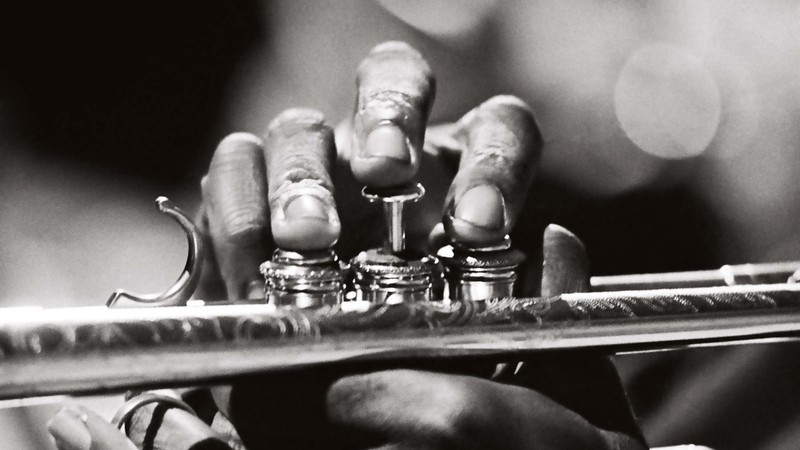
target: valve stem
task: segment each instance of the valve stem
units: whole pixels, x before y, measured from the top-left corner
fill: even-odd
[[[415,202],[424,196],[425,190],[421,184],[417,184],[405,187],[397,188],[370,189],[366,187],[362,190],[362,196],[372,203],[377,202],[381,202],[383,206],[385,226],[386,228],[386,246],[388,250],[395,254],[402,253],[405,249],[405,237],[404,208],[406,202]]]

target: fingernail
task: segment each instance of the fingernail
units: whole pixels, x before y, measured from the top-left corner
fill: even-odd
[[[394,159],[406,163],[410,163],[410,152],[408,146],[406,137],[402,130],[393,124],[382,124],[374,128],[369,134],[366,139],[362,153],[366,157],[380,157]]]
[[[301,219],[318,219],[328,221],[329,219],[326,205],[318,198],[312,195],[300,195],[290,200],[284,208],[285,216],[287,221],[291,221]]]
[[[92,442],[91,436],[86,424],[85,419],[86,415],[72,407],[67,407],[59,411],[55,417],[48,422],[47,429],[52,436],[56,439],[60,450],[90,450]]]
[[[467,190],[461,197],[455,207],[453,216],[457,219],[461,220],[477,227],[494,230],[502,228],[505,223],[505,210],[504,201],[501,193],[496,187],[489,185],[478,185]]]

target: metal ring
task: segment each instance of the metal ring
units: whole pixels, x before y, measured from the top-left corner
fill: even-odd
[[[165,403],[196,416],[196,412],[186,403],[179,399],[168,395],[146,392],[130,399],[124,403],[111,420],[111,422],[116,428],[121,429],[125,423],[129,420],[138,409],[148,404],[155,403]]]
[[[364,187],[361,193],[364,198],[371,202],[398,203],[413,201],[417,201],[425,195],[425,189],[419,182],[414,185],[397,188],[374,188]]]

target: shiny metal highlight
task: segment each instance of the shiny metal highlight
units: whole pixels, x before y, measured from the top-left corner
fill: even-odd
[[[0,315],[0,398],[26,397],[62,393],[83,394],[110,392],[134,388],[161,387],[225,381],[237,376],[351,360],[384,360],[476,356],[513,360],[536,351],[587,349],[609,352],[627,352],[746,342],[762,342],[800,338],[800,284],[784,284],[702,288],[566,294],[551,298],[509,298],[484,301],[383,303],[351,302],[311,310],[260,304],[113,309],[101,307],[26,310]]]

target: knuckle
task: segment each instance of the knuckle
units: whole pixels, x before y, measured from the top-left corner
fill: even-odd
[[[330,172],[333,168],[333,161],[335,157],[335,151],[332,131],[327,128],[327,133],[299,136],[284,142],[280,145],[270,146],[267,158],[269,182],[272,190],[287,182],[298,183],[308,179],[322,184],[329,189],[333,189]]]
[[[419,107],[419,99],[413,96],[401,91],[389,89],[385,89],[367,93],[360,103],[360,113],[367,113],[376,120],[387,121],[397,124],[401,124],[406,121],[411,116],[419,116],[415,112]]]
[[[491,98],[483,103],[479,108],[475,118],[483,124],[493,127],[504,129],[509,133],[515,134],[520,136],[521,140],[526,140],[530,138],[532,133],[538,135],[538,128],[533,111],[527,103],[515,96],[507,95],[500,95]]]
[[[470,157],[475,164],[508,169],[518,171],[522,174],[527,173],[537,161],[542,144],[542,139],[532,111],[528,104],[516,96],[506,95],[498,95],[487,100],[462,119],[462,124],[468,135]]]
[[[389,122],[398,126],[408,134],[415,147],[420,147],[423,141],[424,127],[431,110],[436,89],[435,78],[429,65],[418,51],[404,42],[391,41],[380,44],[373,48],[359,66],[357,79],[358,93],[354,128],[357,136],[367,133],[375,126],[383,122]]]

